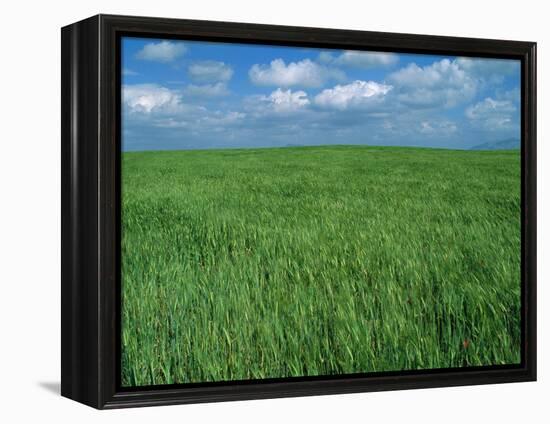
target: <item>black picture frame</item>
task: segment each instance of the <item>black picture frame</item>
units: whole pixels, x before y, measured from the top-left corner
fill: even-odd
[[[266,25],[105,15],[98,15],[65,27],[61,31],[62,55],[61,131],[62,179],[62,280],[61,285],[62,309],[61,395],[98,409],[343,393],[531,381],[536,380],[536,42],[526,42]],[[521,190],[522,213],[521,240],[522,361],[521,365],[379,373],[354,375],[171,386],[152,386],[136,389],[122,388],[120,384],[120,53],[120,40],[123,35],[295,46],[356,49],[517,59],[521,61]]]

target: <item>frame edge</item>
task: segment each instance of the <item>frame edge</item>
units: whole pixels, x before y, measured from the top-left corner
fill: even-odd
[[[60,395],[99,409],[101,386],[98,376],[100,367],[98,360],[98,348],[101,337],[98,331],[99,310],[97,256],[97,162],[98,70],[97,66],[99,22],[97,15],[61,29],[61,193],[61,391]]]

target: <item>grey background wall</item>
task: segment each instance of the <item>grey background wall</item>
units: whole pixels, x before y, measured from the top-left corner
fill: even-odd
[[[548,76],[550,69],[547,47],[550,43],[545,4],[536,0],[486,2],[467,0],[448,2],[434,0],[365,2],[342,0],[328,2],[281,0],[266,2],[244,0],[181,2],[162,0],[96,0],[92,2],[32,1],[21,0],[2,4],[0,87],[0,186],[0,389],[1,395],[0,420],[4,422],[38,422],[42,421],[123,423],[184,421],[189,422],[356,422],[457,423],[482,422],[540,422],[547,411],[545,392],[550,388],[548,362],[549,314],[547,280],[550,275],[549,247],[550,227],[545,218],[550,212],[549,175],[550,150],[547,143],[549,107]],[[531,383],[271,400],[99,412],[58,397],[60,362],[59,300],[60,294],[60,149],[59,144],[60,112],[60,27],[99,12],[123,14],[325,27],[538,41],[539,57],[539,149],[539,382]]]

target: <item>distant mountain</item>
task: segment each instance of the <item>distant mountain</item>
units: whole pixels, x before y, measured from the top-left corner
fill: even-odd
[[[516,138],[510,138],[504,140],[489,142],[481,144],[475,146],[470,148],[470,150],[501,150],[520,149],[520,140]]]

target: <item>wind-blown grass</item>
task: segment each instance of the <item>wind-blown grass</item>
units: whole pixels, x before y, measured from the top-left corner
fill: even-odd
[[[520,159],[518,150],[489,152],[353,146],[325,146],[296,148],[124,153],[122,170],[123,192],[122,225],[122,384],[128,386],[288,377],[519,363],[520,359]]]

